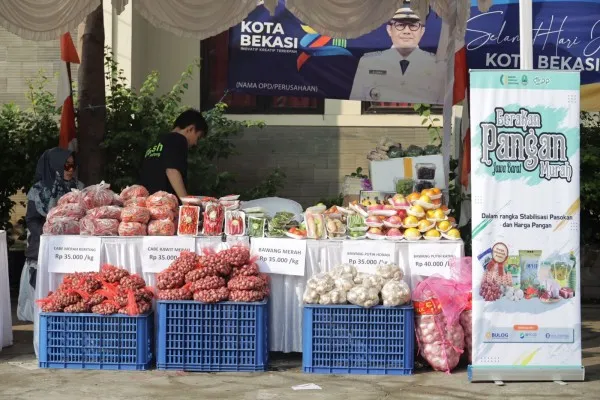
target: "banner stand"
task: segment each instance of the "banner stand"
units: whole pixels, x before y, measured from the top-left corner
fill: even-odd
[[[470,382],[495,381],[584,381],[586,370],[582,367],[580,221],[580,72],[532,70],[471,70],[470,75],[471,158],[473,281],[472,305],[472,364],[467,371]]]

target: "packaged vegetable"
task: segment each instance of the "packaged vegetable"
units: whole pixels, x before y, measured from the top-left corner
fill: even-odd
[[[334,268],[331,272],[331,276],[334,278],[344,277],[348,277],[353,279],[357,274],[357,270],[356,269],[353,265],[347,264],[343,264],[339,266]]]
[[[57,203],[58,207],[66,204],[79,204],[83,206],[83,194],[81,190],[73,189],[72,188],[71,192],[67,193],[60,198]]]
[[[350,290],[347,294],[347,301],[355,305],[363,307],[368,308],[375,306],[379,304],[379,290],[373,287],[357,286]]]
[[[80,220],[80,235],[97,236],[117,236],[120,222],[116,219],[98,219],[87,217]]]
[[[403,270],[399,266],[392,264],[388,264],[384,265],[378,265],[376,268],[376,274],[383,278],[385,280],[390,280],[401,281],[404,276]]]
[[[173,195],[169,193],[162,191],[153,194],[149,196],[146,201],[146,207],[154,207],[167,206],[173,210],[177,210],[179,203],[178,199]]]
[[[318,214],[306,213],[305,215],[307,230],[307,237],[311,239],[327,239],[327,233],[325,229],[325,220],[323,214]]]
[[[149,236],[173,236],[176,230],[175,225],[173,221],[169,219],[165,219],[161,220],[153,220],[149,222],[147,227]]]
[[[346,304],[347,302],[347,291],[340,289],[334,289],[329,292],[319,296],[319,304],[323,305],[327,305]]]
[[[395,158],[400,158],[404,157],[404,152],[400,144],[397,146],[392,146],[388,149],[387,154],[390,159]]]
[[[407,284],[403,281],[399,280],[390,280],[385,284],[381,290],[381,294],[384,306],[398,306],[406,304],[411,301],[411,294],[410,289]]]
[[[427,145],[424,149],[423,151],[424,155],[434,155],[441,154],[441,145]]]
[[[133,206],[146,207],[147,205],[147,198],[145,197],[134,197],[136,198],[131,198],[124,202],[125,207],[129,206]]]
[[[405,157],[415,157],[422,156],[423,154],[423,150],[421,147],[414,145],[412,145],[408,147],[405,152]]]
[[[413,179],[397,179],[395,180],[396,188],[396,193],[401,194],[404,196],[407,196],[413,192],[414,183],[415,183]]]
[[[83,190],[83,203],[87,209],[91,209],[99,207],[111,205],[113,203],[115,195],[110,189],[110,185],[105,183],[104,181],[99,184],[90,186],[84,189]]]
[[[342,221],[341,214],[339,217],[327,216],[325,218],[325,224],[327,232],[327,236],[330,238],[345,238],[346,234],[346,226]]]
[[[148,190],[144,187],[140,185],[133,185],[129,186],[122,190],[120,197],[123,202],[133,198],[148,198],[149,194]]]
[[[306,304],[318,304],[319,302],[320,297],[319,293],[315,290],[308,287],[307,287],[304,292],[303,297],[303,302]]]
[[[364,219],[361,215],[355,214],[353,215],[349,215],[347,221],[347,225],[349,230],[352,231],[366,231],[365,227],[367,227]]]
[[[147,225],[135,222],[121,222],[118,230],[119,236],[145,236],[147,233]]]
[[[92,219],[111,219],[115,220],[115,219],[120,221],[121,219],[122,208],[120,207],[114,206],[105,206],[92,209],[87,211],[86,216]]]
[[[178,235],[183,236],[196,236],[198,233],[198,229],[200,214],[200,207],[191,205],[184,205],[179,208],[178,231]]]
[[[224,214],[222,206],[216,203],[210,203],[206,205],[205,210],[203,214],[203,224],[202,233],[207,236],[217,236],[222,235],[223,231],[224,219]]]
[[[335,283],[333,279],[329,274],[325,273],[320,273],[310,278],[307,283],[307,287],[315,291],[319,294],[324,294],[334,289]]]
[[[60,206],[56,206],[49,211],[47,215],[47,220],[51,220],[57,217],[65,217],[75,219],[80,219],[84,217],[86,213],[86,209],[80,204],[67,203]]]
[[[415,167],[417,176],[417,179],[422,180],[435,180],[436,165],[432,163],[417,163]]]
[[[242,236],[246,233],[245,216],[244,212],[238,211],[225,211],[225,234],[229,236]]]
[[[173,221],[175,218],[175,214],[172,209],[168,206],[159,206],[157,207],[152,207],[148,208],[150,215],[151,219],[154,220],[168,220],[166,219]]]
[[[266,218],[260,218],[252,216],[248,216],[248,236],[257,238],[261,238],[265,236],[265,232]]]
[[[67,217],[55,217],[46,221],[43,227],[43,234],[50,235],[79,235],[80,231],[79,220],[73,218]]]
[[[150,219],[150,211],[146,208],[135,206],[128,206],[123,209],[121,213],[121,222],[136,222],[142,224],[147,224]]]

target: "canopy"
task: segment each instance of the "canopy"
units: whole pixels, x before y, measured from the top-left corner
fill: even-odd
[[[181,36],[203,39],[220,33],[239,23],[262,2],[253,0],[131,0],[133,8],[155,26]],[[338,38],[356,38],[377,28],[386,22],[401,5],[403,0],[370,1],[358,0],[286,0],[286,7],[299,19],[320,33]],[[0,4],[0,26],[23,38],[40,41],[56,39],[63,33],[73,30],[94,10],[100,5],[100,0],[2,0]],[[426,14],[430,7],[444,20],[451,17],[454,5],[457,9],[455,36],[459,41],[463,39],[471,5],[471,0],[412,0],[411,7],[421,15]],[[112,0],[113,7],[119,15],[130,0]],[[492,0],[478,0],[479,8],[485,12],[491,6]],[[271,11],[275,10],[278,0],[264,0],[264,5]]]

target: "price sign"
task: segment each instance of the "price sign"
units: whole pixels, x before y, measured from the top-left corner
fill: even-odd
[[[148,236],[143,238],[143,248],[141,253],[142,259],[142,266],[143,272],[154,273],[160,272],[169,267],[172,262],[177,259],[182,251],[190,251],[195,252],[195,238],[179,236],[175,237]]]
[[[395,243],[374,241],[356,241],[348,240],[343,242],[342,251],[342,263],[353,265],[360,272],[371,273],[375,273],[375,267],[380,264],[392,264],[396,262],[396,250]]]
[[[436,274],[440,275],[445,278],[450,278],[450,259],[457,257],[462,257],[462,245],[455,243],[446,243],[440,244],[422,243],[409,243],[409,263],[414,287],[421,280],[420,277],[427,277]]]
[[[304,240],[269,238],[253,238],[251,242],[251,254],[258,257],[257,263],[261,272],[274,274],[300,276],[304,276],[305,272],[306,252],[306,241]]]
[[[65,236],[49,236],[49,248],[50,246],[48,265],[48,271],[52,273],[93,272],[99,271],[100,265],[101,238],[97,237]]]

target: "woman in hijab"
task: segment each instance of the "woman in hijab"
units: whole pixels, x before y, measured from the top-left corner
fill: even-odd
[[[25,219],[27,226],[27,247],[25,251],[26,260],[21,276],[17,315],[18,319],[22,321],[33,321],[34,311],[35,285],[40,238],[48,212],[57,204],[58,199],[73,189],[83,189],[84,185],[76,179],[76,165],[72,151],[59,148],[53,148],[44,152],[38,161],[35,176],[35,183],[27,194],[28,199]]]

